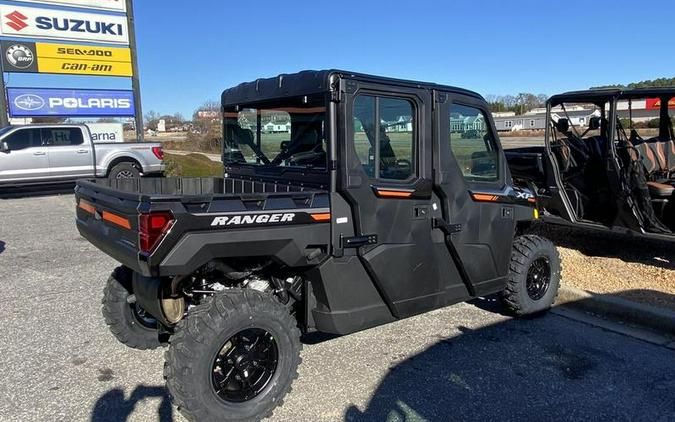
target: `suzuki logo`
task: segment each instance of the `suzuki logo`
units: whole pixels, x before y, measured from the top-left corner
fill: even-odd
[[[4,16],[10,20],[5,24],[16,31],[20,31],[28,26],[24,21],[29,18],[17,11],[13,12]]]
[[[41,97],[37,95],[31,94],[25,94],[19,96],[15,98],[14,103],[18,108],[24,110],[28,111],[32,111],[40,109],[45,106],[45,100]]]

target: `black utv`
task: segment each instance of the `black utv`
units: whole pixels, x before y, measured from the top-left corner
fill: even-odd
[[[675,104],[675,88],[655,88],[651,89],[605,89],[573,92],[552,96],[547,103],[547,124],[544,147],[533,147],[510,150],[506,154],[514,178],[530,185],[536,193],[542,221],[586,229],[624,233],[635,236],[675,242],[675,134],[673,127]]]
[[[103,299],[103,314],[113,334],[127,346],[144,349],[168,343],[164,376],[173,399],[187,419],[202,421],[260,420],[281,403],[298,372],[301,333],[313,331],[347,334],[480,296],[500,293],[507,308],[517,316],[547,310],[557,295],[561,263],[555,247],[546,239],[521,233],[538,216],[531,191],[515,187],[485,101],[478,94],[458,88],[336,71],[306,71],[242,84],[222,92],[224,177],[78,181],[76,189],[78,230],[85,238],[121,263],[108,280]]]

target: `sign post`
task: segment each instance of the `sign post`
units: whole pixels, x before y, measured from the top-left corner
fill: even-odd
[[[140,84],[138,71],[137,54],[137,49],[135,33],[134,13],[132,0],[126,0],[126,4],[128,24],[129,46],[131,50],[132,74],[132,88],[134,95],[134,100],[136,133],[138,138],[138,142],[144,142],[144,130],[142,108],[141,103]]]
[[[5,127],[9,125],[8,112],[7,102],[7,98],[4,79],[4,70],[2,65],[2,61],[0,59],[0,127]]]

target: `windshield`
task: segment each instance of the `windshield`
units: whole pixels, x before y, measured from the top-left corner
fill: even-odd
[[[283,99],[259,105],[227,106],[224,111],[224,165],[242,165],[273,168],[319,169],[325,171],[327,162],[326,125],[326,106],[324,94]]]

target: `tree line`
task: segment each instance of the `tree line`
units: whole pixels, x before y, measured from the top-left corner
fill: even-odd
[[[543,94],[536,95],[531,93],[520,93],[516,95],[489,95],[485,96],[490,112],[513,112],[518,115],[523,114],[529,110],[540,107],[544,107],[547,99],[547,95]]]

